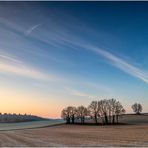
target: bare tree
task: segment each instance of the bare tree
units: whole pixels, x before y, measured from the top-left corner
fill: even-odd
[[[98,101],[92,101],[90,105],[89,104],[88,109],[90,113],[90,114],[93,118],[94,119],[96,124],[98,123],[98,118],[97,120],[98,117],[100,108],[98,107],[100,107],[98,103]]]
[[[70,124],[70,113],[66,107],[65,109],[63,109],[61,113],[61,116],[65,121],[66,119],[66,123],[69,124]]]
[[[73,125],[75,122],[76,111],[76,107],[70,106],[68,108],[69,113],[70,111],[70,117]]]
[[[70,124],[68,123],[70,123],[74,124],[75,120],[76,112],[76,107],[70,106],[66,107],[66,108],[62,110],[61,115],[62,118],[66,120],[66,123]]]
[[[115,116],[116,118],[117,123],[118,121],[119,114],[120,115],[122,114],[125,113],[125,111],[123,107],[120,102],[115,99],[107,99],[109,100],[103,99],[105,100],[101,100],[99,101],[100,107],[99,114],[101,118],[102,116],[102,123],[104,124],[108,124],[113,123],[114,125],[115,121]],[[103,119],[104,117],[104,121]]]
[[[108,114],[109,104],[108,100],[104,99],[105,100],[100,100],[99,102],[99,106],[100,110],[99,108],[99,114],[102,118],[103,124],[106,123],[104,124],[108,124]],[[104,117],[105,123],[103,120]]]
[[[133,112],[134,111],[136,114],[140,114],[142,112],[142,108],[143,109],[141,104],[140,103],[136,103],[132,105]]]
[[[113,99],[109,99],[108,102],[109,116],[109,123],[113,123],[114,125],[115,121],[115,113],[116,101],[117,103],[116,99],[112,98]]]
[[[126,111],[125,110],[119,101],[117,101],[115,105],[115,110],[116,120],[118,124],[118,119],[119,115],[121,115],[125,113]]]
[[[81,119],[81,124],[84,124],[85,120],[85,116],[88,116],[89,114],[89,112],[87,108],[83,106],[79,106],[78,108],[77,106],[77,118]]]

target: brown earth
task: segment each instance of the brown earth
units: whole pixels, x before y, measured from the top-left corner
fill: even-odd
[[[130,125],[98,126],[90,126],[84,125],[86,126],[78,125],[61,125],[49,127],[40,128],[32,129],[15,130],[9,131],[0,131],[0,146],[20,146],[18,147],[25,146],[38,146],[42,147],[49,146],[148,146],[148,124],[140,124],[138,125]]]

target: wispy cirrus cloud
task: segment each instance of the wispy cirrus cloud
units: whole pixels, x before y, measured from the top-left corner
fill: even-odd
[[[24,77],[38,80],[49,81],[56,81],[57,79],[57,78],[53,76],[48,74],[49,73],[44,72],[29,65],[28,65],[21,61],[16,59],[9,56],[4,55],[0,55],[0,73],[13,74],[15,75]]]
[[[0,58],[2,62],[2,60],[6,61],[9,61],[17,63],[22,63],[20,60],[13,58],[9,56],[0,54]]]
[[[69,88],[65,88],[66,91],[71,95],[80,97],[84,97],[88,98],[93,99],[97,98],[97,96],[94,96],[88,93],[83,92],[78,90]]]
[[[100,56],[104,57],[108,62],[110,64],[123,71],[131,75],[132,76],[133,76],[140,79],[146,83],[148,83],[148,71],[143,70],[137,67],[130,63],[129,63],[123,59],[117,56],[112,53],[108,52],[107,50],[101,49],[98,47],[92,45],[86,44],[82,44],[78,45],[80,46],[95,53]]]
[[[55,45],[57,41],[60,45],[61,43],[61,42],[68,46],[72,48],[82,49],[90,51],[98,55],[99,56],[101,56],[106,59],[108,63],[121,70],[126,73],[131,75],[132,76],[136,78],[138,78],[146,83],[148,83],[148,71],[146,71],[134,65],[136,64],[132,63],[131,63],[110,52],[105,49],[102,49],[96,46],[97,45],[92,45],[92,43],[84,40],[79,37],[73,36],[73,37],[65,35],[59,34],[58,39],[55,43]]]
[[[79,37],[73,36],[74,37],[68,36],[67,35],[67,34],[62,33],[64,34],[59,34],[58,41],[59,39],[58,43],[60,44],[62,40],[62,44],[68,45],[69,47],[74,48],[86,50],[90,51],[98,55],[99,56],[101,56],[106,59],[108,63],[121,70],[126,73],[131,75],[132,76],[136,78],[138,78],[146,83],[148,83],[148,71],[142,69],[134,65],[136,64],[132,63],[131,63],[110,52],[105,49],[100,48],[95,45],[94,45],[90,42],[88,42]]]
[[[42,25],[43,24],[38,24],[31,26],[25,33],[26,36],[30,35],[33,31]]]
[[[92,50],[98,54],[106,58],[110,63],[111,64],[114,66],[127,73],[130,74],[130,75],[140,79],[146,83],[148,83],[148,71],[143,70],[137,67],[132,64],[131,64],[124,60],[118,57],[111,53],[104,50],[100,49],[96,47],[90,47],[90,50]]]

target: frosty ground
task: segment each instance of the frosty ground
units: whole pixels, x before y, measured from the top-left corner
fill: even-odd
[[[96,125],[91,126],[87,125],[67,125],[59,123],[58,124],[60,125],[53,126],[51,126],[55,124],[49,125],[50,124],[41,127],[41,126],[30,128],[32,129],[6,130],[0,131],[0,146],[34,146],[88,146],[148,146],[148,115],[142,116],[131,115],[127,115],[121,119],[120,118],[121,122],[122,120],[127,122],[128,120],[129,124],[127,125],[120,125],[100,126]],[[35,124],[35,121],[30,123]]]

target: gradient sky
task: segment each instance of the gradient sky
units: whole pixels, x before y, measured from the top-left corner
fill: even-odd
[[[131,105],[136,102],[140,102],[143,106],[143,111],[148,113],[148,2],[0,2],[0,112],[23,113],[29,113],[45,117],[60,117],[61,110],[68,105],[73,105],[77,106],[82,104],[88,106],[91,101],[95,99],[104,99],[113,97],[119,100],[124,106],[127,112],[131,112]]]

